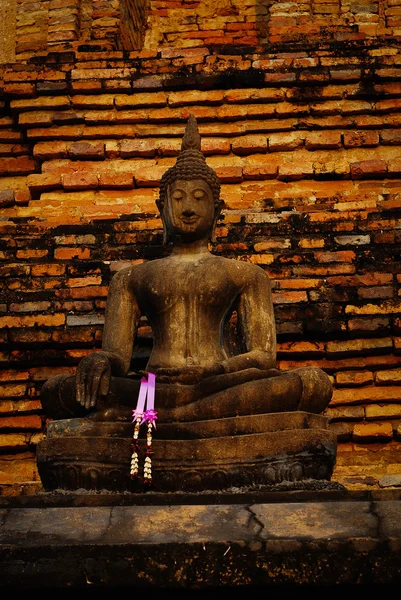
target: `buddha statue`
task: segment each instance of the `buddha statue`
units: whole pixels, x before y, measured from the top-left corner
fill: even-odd
[[[156,374],[157,435],[154,444],[154,484],[156,490],[219,489],[236,486],[270,484],[288,480],[329,479],[335,462],[336,441],[321,413],[329,403],[332,393],[331,381],[321,369],[311,367],[282,372],[276,369],[276,334],[270,282],[262,268],[252,264],[211,254],[209,248],[222,207],[219,180],[200,151],[200,137],[195,118],[190,115],[177,162],[162,177],[157,205],[162,218],[165,242],[171,245],[171,253],[166,257],[122,269],[114,275],[109,289],[101,351],[90,354],[81,360],[75,374],[52,378],[42,387],[41,400],[46,414],[55,420],[48,426],[48,438],[38,446],[38,466],[45,488],[133,489],[128,478],[132,413],[137,402],[140,380],[129,376],[134,337],[140,318],[146,316],[153,332],[153,347],[146,371]],[[225,338],[225,324],[235,311],[239,343],[234,350]]]

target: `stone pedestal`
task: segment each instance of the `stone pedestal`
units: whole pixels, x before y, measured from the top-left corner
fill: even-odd
[[[16,589],[51,588],[96,590],[96,598],[102,586],[106,594],[114,586],[116,593],[123,588],[130,594],[143,588],[145,595],[158,590],[165,599],[166,590],[204,590],[205,596],[213,589],[223,592],[241,591],[249,597],[249,588],[271,586],[256,597],[263,598],[274,592],[271,587],[296,585],[295,596],[312,586],[325,586],[323,593],[327,594],[327,586],[332,585],[339,591],[340,584],[401,584],[401,554],[400,491],[378,490],[374,492],[302,492],[243,495],[173,494],[169,496],[149,493],[142,495],[135,494],[45,493],[34,497],[0,498],[0,590],[9,585]]]
[[[329,482],[335,462],[336,452],[336,436],[327,429],[327,419],[319,415],[302,412],[289,412],[184,423],[171,423],[158,426],[153,444],[153,479],[152,490],[156,492],[174,492],[218,490],[237,488],[256,489],[292,482],[295,489],[300,483],[305,490],[305,482]],[[129,477],[133,424],[98,422],[88,419],[57,420],[48,425],[48,438],[39,444],[37,455],[39,472],[45,489],[131,491],[143,491],[141,480],[131,481]]]

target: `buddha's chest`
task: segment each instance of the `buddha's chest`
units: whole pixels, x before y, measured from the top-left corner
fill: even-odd
[[[139,297],[142,310],[150,316],[165,313],[176,313],[192,311],[198,315],[209,314],[211,310],[216,313],[224,313],[233,302],[239,292],[224,270],[219,270],[217,265],[211,262],[187,263],[179,264],[175,261],[166,262],[150,269],[142,281],[141,290]]]

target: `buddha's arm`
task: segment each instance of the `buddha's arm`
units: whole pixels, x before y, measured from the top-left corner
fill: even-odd
[[[132,275],[132,268],[120,270],[113,278],[110,287],[108,297],[105,316],[105,323],[102,342],[102,352],[108,355],[111,365],[112,374],[116,376],[125,376],[128,371],[132,355],[132,351],[135,331],[140,317],[140,312],[137,301],[133,292],[130,282]]]
[[[227,359],[223,364],[225,372],[231,372],[254,367],[265,370],[275,368],[276,358],[276,333],[270,282],[267,276],[261,268],[255,267],[252,271],[252,278],[243,285],[238,301],[237,311],[239,332],[246,346],[247,352]]]
[[[83,406],[89,409],[95,407],[99,395],[108,395],[111,375],[118,376],[123,376],[127,374],[129,368],[135,331],[140,315],[138,305],[130,284],[132,268],[120,270],[113,278],[109,290],[105,318],[102,347],[102,351],[90,354],[79,363],[76,375],[76,383],[77,401]]]

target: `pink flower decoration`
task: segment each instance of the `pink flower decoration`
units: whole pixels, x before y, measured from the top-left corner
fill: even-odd
[[[135,408],[132,412],[133,419],[132,422],[135,423],[138,417],[143,418],[143,413],[139,411],[136,409]],[[142,420],[141,425],[143,421],[144,420]]]
[[[154,409],[151,409],[147,410],[143,413],[142,418],[141,424],[145,422],[150,422],[155,427],[156,427],[155,422],[158,418],[157,411],[153,410]]]

